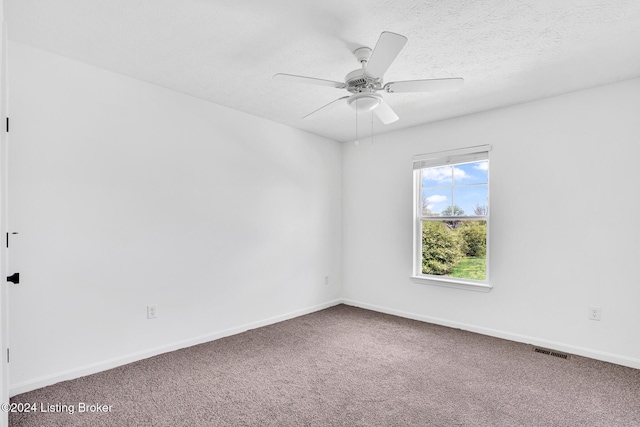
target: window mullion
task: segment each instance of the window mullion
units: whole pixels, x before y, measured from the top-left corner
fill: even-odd
[[[421,220],[444,221],[460,220],[461,221],[485,221],[489,218],[486,214],[485,216],[420,216],[419,219]]]

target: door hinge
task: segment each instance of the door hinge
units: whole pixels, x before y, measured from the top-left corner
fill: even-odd
[[[10,359],[10,351],[8,347],[7,349],[7,363],[9,363]]]
[[[6,117],[6,131],[8,134],[9,130],[9,117]]]
[[[11,233],[7,232],[6,235],[6,248],[9,248],[9,235],[11,234],[16,235],[19,233],[17,232],[13,232]]]

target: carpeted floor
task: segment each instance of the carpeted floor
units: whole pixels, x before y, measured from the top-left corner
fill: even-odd
[[[165,354],[76,380],[61,383],[13,397],[11,403],[36,403],[36,413],[10,413],[10,427],[136,426],[448,426],[640,426],[640,371],[576,356],[566,360],[534,352],[531,346],[341,305],[326,310],[212,342]],[[107,405],[106,412],[80,412],[81,404]]]

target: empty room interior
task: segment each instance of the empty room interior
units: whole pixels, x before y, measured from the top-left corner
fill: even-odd
[[[640,207],[640,82],[640,2],[623,0],[547,1],[286,1],[151,1],[3,0],[0,178],[3,283],[1,293],[3,426],[166,425],[516,426],[567,425],[640,426],[640,229],[636,224]]]

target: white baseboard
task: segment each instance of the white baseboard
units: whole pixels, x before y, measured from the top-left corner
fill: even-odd
[[[417,314],[374,305],[362,302],[346,299],[342,299],[343,304],[401,317],[458,329],[531,345],[544,347],[589,358],[612,363],[637,369],[640,369],[640,359],[632,358],[624,356],[592,349],[570,345],[558,342],[488,328],[432,317]]]
[[[250,330],[280,322],[328,308],[342,303],[341,298],[331,301],[262,320],[212,333],[130,354],[86,365],[80,367],[30,380],[9,386],[10,397],[57,383],[78,378],[107,370],[161,354],[231,336]]]

